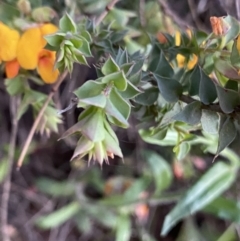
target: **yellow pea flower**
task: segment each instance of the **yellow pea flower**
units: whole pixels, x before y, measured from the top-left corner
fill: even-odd
[[[239,53],[240,55],[240,35],[238,35],[237,40],[237,45],[236,46]]]
[[[45,83],[53,83],[56,81],[59,74],[58,70],[54,70],[54,64],[56,56],[55,57],[55,52],[43,49],[47,43],[45,39],[44,40],[44,35],[46,35],[54,33],[58,30],[56,26],[52,24],[48,23],[41,26],[34,27],[29,29],[24,32],[19,41],[17,48],[17,60],[20,66],[25,69],[30,70],[36,69],[41,77]]]
[[[186,65],[186,58],[185,56],[181,54],[177,54],[176,58],[177,62],[179,68],[187,67],[188,70],[190,70],[194,68],[198,61],[198,59],[197,55],[193,54],[192,55]],[[175,35],[175,44],[176,46],[180,46],[181,42],[181,34],[178,30]],[[190,30],[188,28],[186,31],[189,37],[191,38],[192,34]]]
[[[20,36],[18,32],[18,31],[15,30],[10,28],[6,25],[1,22],[0,23],[0,61],[11,61],[16,58],[16,52],[17,46]]]
[[[29,29],[24,32],[19,41],[17,48],[17,59],[21,67],[28,70],[32,70],[36,68],[37,67],[38,59],[39,52],[43,49],[44,45],[44,44],[41,31],[39,27],[35,27]]]

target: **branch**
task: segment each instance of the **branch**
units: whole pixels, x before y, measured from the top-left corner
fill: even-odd
[[[167,2],[168,1],[162,0],[158,0],[158,2],[165,15],[169,16],[178,26],[184,29],[188,28],[188,23],[187,23],[184,21],[173,12],[170,8]]]
[[[198,18],[196,9],[195,2],[192,0],[188,0],[188,3],[191,15],[192,15],[192,18],[195,23],[197,28],[203,31],[208,32],[207,28],[204,25]]]
[[[32,140],[34,134],[45,111],[53,96],[58,89],[62,82],[65,78],[68,73],[66,69],[59,77],[56,83],[53,87],[41,109],[38,114],[37,118],[36,118],[25,143],[20,156],[17,163],[17,167],[19,170],[21,166],[25,157],[30,144]]]
[[[203,105],[202,103],[202,109],[210,110],[215,112],[224,113],[218,104]],[[192,97],[184,95],[183,94],[180,98],[181,101],[185,103],[189,104],[196,101],[198,100],[192,98]]]
[[[95,21],[95,25],[97,26],[101,23],[108,13],[114,6],[119,0],[112,0],[106,7],[104,12],[101,13]]]
[[[13,163],[14,159],[16,143],[18,127],[17,111],[20,101],[19,97],[12,97],[10,100],[10,107],[11,117],[12,127],[9,146],[8,153],[8,166],[7,170],[8,172],[5,180],[3,186],[3,190],[1,204],[1,225],[2,241],[10,241],[10,238],[7,231],[6,232],[8,221],[8,205],[11,187],[11,176]]]

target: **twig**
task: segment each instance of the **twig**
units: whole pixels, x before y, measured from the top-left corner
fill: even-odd
[[[202,105],[202,109],[205,109],[210,110],[215,112],[224,113],[218,104],[212,104],[208,105]],[[189,96],[184,95],[183,94],[180,98],[181,101],[185,103],[189,104],[195,101],[198,101]]]
[[[20,156],[17,163],[17,167],[19,170],[21,166],[25,157],[30,144],[32,140],[33,136],[44,113],[46,108],[51,100],[53,96],[58,89],[62,82],[65,78],[68,73],[66,69],[59,77],[56,83],[53,87],[41,109],[39,113],[38,114],[37,118],[36,118],[25,143]]]
[[[141,26],[144,27],[146,26],[146,20],[144,15],[145,5],[145,0],[140,0],[139,3],[139,14],[140,18],[139,16]]]
[[[195,4],[193,0],[188,0],[188,3],[191,15],[192,15],[192,18],[195,23],[197,28],[206,32],[207,32],[207,29],[198,18]]]
[[[239,0],[235,0],[236,10],[237,19],[240,20],[240,1]]]
[[[158,4],[159,3],[161,9],[163,10],[164,14],[168,15],[178,26],[184,29],[188,28],[188,23],[187,23],[184,21],[173,12],[170,8],[167,2],[168,1],[162,0],[158,0]]]
[[[16,143],[18,127],[17,112],[17,111],[20,101],[19,97],[11,97],[10,102],[10,108],[11,116],[12,128],[11,132],[9,148],[8,153],[8,172],[5,180],[3,186],[3,191],[1,203],[1,208],[2,206],[1,213],[1,225],[2,241],[10,241],[10,238],[6,230],[7,229],[8,219],[8,206],[11,187],[11,177],[12,169],[14,158]]]
[[[108,13],[114,6],[119,0],[113,0],[106,6],[105,11],[104,11],[97,17],[95,21],[95,25],[98,26],[106,16]]]

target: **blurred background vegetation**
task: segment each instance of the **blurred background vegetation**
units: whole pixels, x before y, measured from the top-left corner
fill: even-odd
[[[116,130],[124,156],[124,162],[117,158],[111,160],[109,165],[88,165],[87,161],[81,161],[69,162],[74,151],[74,143],[68,140],[56,141],[64,131],[76,123],[79,110],[74,108],[64,113],[64,122],[59,127],[59,133],[53,134],[49,137],[36,135],[33,141],[28,155],[20,171],[16,170],[14,165],[11,176],[11,189],[8,208],[8,225],[4,228],[12,241],[73,241],[77,240],[90,241],[161,240],[165,241],[238,240],[236,230],[240,232],[239,224],[233,222],[240,223],[239,185],[237,180],[231,188],[220,198],[203,210],[177,223],[165,237],[159,237],[166,215],[170,212],[181,195],[190,187],[212,166],[213,154],[203,154],[199,144],[192,147],[190,154],[178,161],[173,154],[172,147],[166,142],[163,146],[146,144],[139,136],[136,126],[136,119],[130,118],[130,128],[126,130]],[[168,0],[122,0],[117,3],[115,10],[106,17],[105,21],[109,23],[113,21],[113,27],[120,30],[125,29],[130,30],[124,40],[126,47],[130,53],[140,49],[148,49],[148,33],[158,37],[160,42],[162,32],[173,34],[180,29],[196,28],[207,32],[211,32],[209,20],[210,16],[222,16],[228,13],[239,19],[240,9],[238,0],[210,0]],[[32,8],[44,6],[50,8],[53,14],[52,20],[56,24],[65,11],[75,16],[77,22],[85,16],[93,18],[103,12],[110,0],[30,0]],[[2,185],[8,172],[7,157],[11,127],[11,112],[9,108],[9,96],[5,90],[4,81],[5,75],[1,72],[0,93],[0,181]],[[82,65],[75,65],[70,81],[66,81],[61,87],[57,99],[63,108],[68,106],[73,96],[72,92],[87,80],[96,78],[94,65],[98,61],[92,57],[90,68]],[[9,24],[17,16],[21,15],[18,9],[16,0],[5,0],[0,2],[0,20]],[[17,158],[33,122],[32,113],[29,109],[20,121],[17,136]],[[49,92],[50,86],[36,86],[44,92]],[[3,189],[1,184],[0,193],[4,196]]]

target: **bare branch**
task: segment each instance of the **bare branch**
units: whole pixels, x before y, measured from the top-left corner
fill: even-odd
[[[2,241],[10,241],[10,238],[8,232],[6,232],[8,221],[8,206],[10,194],[11,186],[11,176],[13,163],[14,159],[16,143],[18,127],[17,111],[20,101],[19,97],[11,97],[10,100],[10,107],[11,117],[12,127],[9,146],[8,153],[8,169],[7,167],[8,172],[5,180],[3,184],[3,190],[1,204],[1,225]]]
[[[44,113],[44,112],[52,98],[55,93],[58,89],[62,82],[65,78],[68,72],[67,70],[61,74],[58,79],[56,83],[53,87],[51,92],[49,93],[48,97],[42,107],[38,114],[37,118],[36,118],[25,143],[20,156],[17,163],[17,167],[18,169],[20,168],[25,157],[27,153],[27,151],[32,140],[33,136]]]
[[[97,19],[96,17],[95,23],[97,27],[100,23],[101,23],[108,13],[114,6],[119,0],[112,0],[106,7],[104,12],[101,13],[98,17]]]

